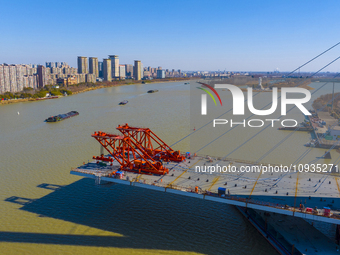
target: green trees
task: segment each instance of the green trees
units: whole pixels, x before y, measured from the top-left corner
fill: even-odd
[[[41,90],[37,93],[33,96],[35,97],[39,97],[37,98],[45,97],[48,92],[48,91],[43,89]]]
[[[63,95],[60,91],[59,89],[53,89],[50,91],[51,95],[56,96]]]
[[[66,92],[67,95],[72,95],[72,92],[68,90],[64,89],[59,91],[64,94]]]

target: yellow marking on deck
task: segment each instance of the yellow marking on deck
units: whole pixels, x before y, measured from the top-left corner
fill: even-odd
[[[213,179],[211,186],[208,188],[208,191],[212,190],[211,189],[216,183],[220,178],[220,176],[216,177]]]
[[[295,212],[296,208],[295,210],[296,204],[297,195],[298,189],[298,185],[299,171],[297,173],[296,185],[295,192],[294,204],[293,217]]]
[[[142,176],[142,175],[141,173],[138,177],[137,175],[136,182],[139,182]]]
[[[142,176],[144,175],[140,174],[135,178],[131,180],[134,182],[141,182],[139,181],[144,178],[141,178]]]
[[[196,165],[196,164],[202,160],[201,158],[200,160],[199,160],[194,164],[187,169],[174,180],[167,185],[167,189],[169,187],[175,182],[184,174],[192,167]]]
[[[336,182],[339,194],[340,197],[340,187],[338,182],[338,178],[336,177],[334,177]]]
[[[253,187],[250,192],[248,199],[250,199],[250,198],[254,191],[255,187],[257,183],[260,178],[261,174],[262,176],[262,170],[256,180],[256,182],[255,182]]]

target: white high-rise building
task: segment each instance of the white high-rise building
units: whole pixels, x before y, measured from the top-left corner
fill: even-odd
[[[145,78],[144,77],[144,70],[143,65],[144,64],[140,63],[140,67],[141,79]]]
[[[4,82],[4,92],[10,91],[10,82],[9,75],[10,77],[9,72],[9,65],[5,65],[3,66]]]
[[[111,59],[111,75],[113,80],[119,79],[120,75],[119,77],[119,56],[117,55],[109,55],[109,59]]]
[[[10,90],[8,91],[13,92],[17,92],[17,87],[16,70],[16,66],[14,65],[9,65],[9,74]]]
[[[0,65],[0,94],[3,94],[5,91],[4,71],[4,66],[2,65]]]
[[[125,79],[126,77],[126,72],[125,65],[119,65],[119,75],[120,79]]]
[[[112,81],[112,75],[111,77],[112,72],[111,71],[111,59],[103,59],[103,75],[104,81]]]
[[[17,92],[19,92],[23,90],[24,86],[23,82],[24,72],[24,66],[20,65],[15,65],[16,69],[16,78],[17,88]]]

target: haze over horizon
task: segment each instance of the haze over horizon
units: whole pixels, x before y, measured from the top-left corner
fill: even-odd
[[[101,61],[109,55],[119,55],[120,63],[133,64],[133,60],[141,60],[144,66],[161,66],[165,69],[171,69],[213,71],[273,71],[277,68],[282,72],[291,71],[297,67],[340,41],[335,32],[340,22],[337,16],[340,3],[335,0],[300,2],[293,1],[275,2],[267,0],[258,2],[240,1],[218,1],[214,2],[200,1],[155,1],[141,2],[133,0],[129,1],[93,1],[71,2],[63,0],[56,2],[37,1],[31,2],[20,0],[9,2],[3,2],[0,12],[4,24],[0,29],[2,37],[0,41],[0,63],[17,64],[43,64],[47,62],[66,62],[75,67],[77,66],[77,56],[97,57]],[[340,55],[340,45],[300,70],[301,72],[316,71]],[[339,72],[340,61],[326,68],[324,71]]]

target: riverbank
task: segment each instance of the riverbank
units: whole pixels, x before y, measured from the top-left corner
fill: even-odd
[[[272,89],[263,89],[265,90],[257,89],[253,89],[253,92],[272,92]],[[307,85],[301,85],[303,86],[298,86],[296,87],[304,88],[308,90],[313,90],[315,89]],[[247,92],[247,88],[242,88],[240,89],[244,92]],[[278,87],[278,91],[281,91],[281,88],[283,87]],[[290,87],[292,87],[291,85]]]
[[[176,79],[167,79],[164,81],[159,79],[144,81],[122,81],[104,82],[93,84],[92,83],[90,87],[88,84],[80,84],[68,86],[67,89],[71,91],[73,95],[67,95],[70,96],[75,95],[81,93],[95,90],[105,88],[120,86],[137,85],[141,85],[155,83],[161,83],[178,82],[190,80],[190,78],[178,78]],[[17,98],[19,99],[2,100],[0,101],[0,105],[4,105],[16,103],[29,102],[41,101],[50,98]],[[64,96],[59,96],[60,99]]]

